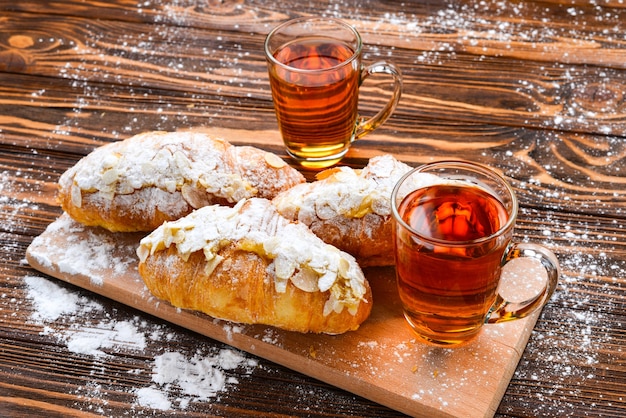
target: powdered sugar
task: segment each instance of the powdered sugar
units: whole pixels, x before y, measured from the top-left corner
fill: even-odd
[[[82,297],[75,293],[72,293],[60,287],[51,281],[42,278],[37,276],[25,276],[24,280],[28,288],[28,295],[36,309],[34,311],[31,319],[38,323],[43,323],[52,322],[65,315],[74,315],[80,308],[84,314],[101,307],[96,303],[91,301],[87,297]]]
[[[230,349],[222,349],[204,356],[195,353],[190,359],[177,352],[167,352],[156,357],[153,370],[152,380],[154,384],[150,387],[137,390],[138,404],[164,410],[175,406],[179,409],[184,409],[191,400],[198,402],[207,401],[214,397],[228,386],[239,383],[236,378],[228,376],[225,371],[243,367],[249,370],[257,365],[256,361],[248,358],[240,352]],[[186,396],[178,399],[174,402],[170,401],[164,394],[174,386],[178,386]]]
[[[51,233],[61,230],[79,232],[85,232],[80,238],[71,236],[63,247],[55,246],[40,235],[33,240],[34,245],[43,246],[50,249],[49,253],[42,257],[39,253],[33,254],[42,266],[50,266],[52,263],[49,257],[56,258],[59,270],[63,273],[88,276],[95,285],[102,285],[102,276],[95,273],[104,270],[111,270],[118,274],[136,269],[137,258],[128,255],[134,252],[123,248],[124,242],[111,236],[96,228],[89,228],[72,220],[67,214],[63,214],[46,228]],[[132,241],[125,247],[137,245]]]
[[[84,296],[80,296],[67,290],[52,282],[37,276],[26,276],[25,281],[28,288],[28,296],[33,302],[36,308],[31,318],[34,323],[45,326],[41,335],[49,335],[66,345],[71,352],[99,357],[106,356],[105,350],[113,349],[119,352],[144,350],[146,343],[146,337],[139,329],[139,317],[131,321],[121,321],[107,320],[92,324],[87,320],[87,324],[71,325],[63,330],[54,329],[54,323],[58,321],[65,321],[75,316],[86,317],[103,310],[103,306]]]
[[[123,320],[110,318],[101,304],[39,276],[26,276],[27,296],[35,308],[31,316],[32,323],[42,328],[41,335],[53,338],[72,353],[92,358],[96,362],[106,361],[109,352],[135,354],[143,353],[150,341],[159,341],[164,338],[171,338],[164,327],[151,325],[139,317]],[[237,370],[246,374],[252,373],[258,364],[256,360],[239,351],[230,348],[216,349],[200,347],[190,356],[180,352],[171,351],[155,356],[151,362],[150,381],[146,385],[129,389],[131,394],[136,396],[136,406],[162,410],[184,410],[193,402],[206,401],[238,383],[238,379],[230,375],[229,371]],[[104,397],[106,393],[99,384],[92,383],[78,389],[78,396],[91,398]],[[142,369],[129,369],[128,373],[142,375]],[[92,323],[90,317],[108,318]],[[82,318],[80,322],[73,321],[76,316]]]
[[[7,220],[2,222],[3,231],[8,232],[17,232],[25,226],[21,216],[25,211],[35,211],[39,209],[39,204],[30,201],[17,198],[25,192],[23,182],[30,180],[25,174],[20,172],[16,173],[18,178],[7,170],[0,173],[0,206],[2,210],[1,216]]]
[[[136,390],[137,401],[139,405],[150,408],[158,410],[168,410],[172,408],[172,402],[164,391],[156,387],[145,387]]]

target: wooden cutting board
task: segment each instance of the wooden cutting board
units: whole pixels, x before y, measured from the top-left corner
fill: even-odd
[[[373,289],[374,305],[370,318],[356,331],[336,336],[293,333],[265,326],[242,325],[214,319],[203,314],[181,310],[153,297],[143,283],[138,273],[135,250],[143,234],[114,234],[99,228],[89,228],[76,223],[65,214],[49,226],[42,235],[34,239],[27,251],[26,257],[31,266],[42,272],[258,356],[274,362],[407,414],[420,417],[488,417],[494,415],[526,344],[538,315],[503,324],[485,326],[479,337],[469,345],[454,349],[444,349],[428,346],[417,341],[405,323],[395,288],[394,268],[371,268],[364,271]],[[532,270],[520,265],[512,275],[536,274]]]

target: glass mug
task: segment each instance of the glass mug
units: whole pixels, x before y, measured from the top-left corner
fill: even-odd
[[[526,243],[511,243],[518,209],[518,203],[513,190],[504,179],[486,166],[461,161],[444,161],[424,165],[408,172],[399,180],[392,192],[393,231],[395,247],[397,287],[406,319],[413,331],[425,341],[438,346],[453,346],[469,341],[478,334],[483,324],[502,322],[522,318],[543,307],[556,288],[559,274],[559,264],[554,254],[542,246]],[[509,302],[500,295],[498,288],[502,267],[511,260],[520,257],[531,257],[539,260],[547,273],[547,281],[537,295],[523,302]]]
[[[321,17],[291,19],[273,29],[265,40],[265,52],[274,105],[280,131],[288,153],[305,168],[323,168],[337,163],[347,152],[351,143],[380,126],[391,115],[401,96],[402,81],[400,71],[392,64],[382,61],[364,67],[361,62],[362,56],[362,41],[360,35],[353,27],[338,19]],[[360,84],[369,76],[379,73],[390,74],[393,79],[393,94],[383,109],[369,119],[358,117],[358,97]]]

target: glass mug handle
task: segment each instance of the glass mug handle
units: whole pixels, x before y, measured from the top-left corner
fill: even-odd
[[[510,302],[506,300],[498,293],[495,301],[484,323],[499,323],[517,319],[523,318],[544,306],[555,291],[558,282],[559,270],[559,265],[558,261],[553,253],[547,249],[539,245],[524,243],[512,243],[503,257],[502,266],[510,261],[517,258],[532,258],[540,261],[547,273],[547,280],[544,286],[539,293],[535,296],[522,302]]]
[[[388,103],[375,115],[369,119],[361,118],[357,119],[357,124],[353,141],[358,139],[377,128],[388,119],[396,107],[401,97],[402,85],[402,78],[399,69],[391,63],[381,61],[372,64],[362,69],[359,85],[361,85],[365,79],[374,74],[388,74],[392,76],[393,80],[393,94]]]

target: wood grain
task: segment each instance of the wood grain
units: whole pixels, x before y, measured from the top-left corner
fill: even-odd
[[[98,145],[152,129],[221,128],[264,132],[260,135],[244,135],[236,142],[253,144],[286,157],[278,137],[262,51],[263,36],[276,24],[291,17],[322,14],[340,17],[356,25],[365,39],[365,62],[390,58],[402,68],[405,82],[404,96],[395,114],[381,130],[356,143],[344,163],[359,168],[371,157],[386,151],[413,165],[442,158],[466,158],[503,170],[522,202],[515,239],[544,243],[556,252],[563,268],[559,290],[540,318],[496,414],[500,417],[543,416],[623,416],[626,409],[624,336],[626,277],[625,188],[626,132],[626,46],[623,38],[626,7],[621,0],[472,1],[368,1],[316,2],[164,1],[0,0],[0,415],[19,416],[125,415],[134,407],[129,388],[151,383],[145,363],[164,349],[163,342],[150,342],[143,354],[113,354],[106,362],[73,353],[30,321],[35,310],[28,298],[24,277],[36,273],[23,262],[26,248],[61,212],[54,199],[55,183],[61,173]],[[387,408],[261,359],[254,375],[235,374],[241,384],[210,404],[192,405],[186,415],[273,416],[399,416]],[[175,345],[186,354],[217,343],[68,285],[68,289],[105,306],[91,321],[141,316],[150,326],[162,327],[175,336]],[[384,80],[378,78],[362,87],[362,113],[373,112],[383,100]],[[142,372],[134,376],[125,372],[141,368]]]
[[[400,411],[418,417],[493,416],[526,343],[538,315],[510,323],[486,327],[471,345],[453,350],[433,349],[417,342],[405,323],[395,289],[395,276],[392,268],[367,269],[365,273],[372,288],[374,303],[371,316],[358,330],[335,336],[286,332],[271,327],[240,325],[220,321],[196,312],[181,310],[154,298],[138,275],[136,263],[126,263],[128,259],[136,259],[135,252],[142,234],[116,234],[97,228],[84,228],[64,214],[30,245],[26,254],[29,264],[39,271],[235,347]],[[113,244],[112,249],[107,255],[109,268],[75,255],[77,251],[90,251]],[[511,273],[530,281],[535,273],[531,263],[511,267]],[[121,264],[129,266],[123,273],[116,270]]]
[[[395,118],[416,116],[456,121],[474,121],[477,116],[485,123],[571,130],[582,132],[622,135],[626,132],[625,103],[626,80],[622,71],[603,62],[569,62],[574,54],[607,59],[615,54],[615,62],[624,65],[626,55],[622,49],[610,45],[622,12],[618,11],[614,16],[574,34],[588,38],[591,31],[595,37],[605,37],[592,46],[593,54],[559,34],[553,53],[526,51],[498,30],[494,32],[494,46],[484,46],[480,35],[508,24],[490,15],[489,9],[473,18],[482,25],[470,34],[456,32],[455,19],[462,23],[462,5],[459,10],[453,12],[444,37],[433,42],[425,31],[437,32],[435,21],[447,19],[416,14],[396,17],[399,22],[382,26],[374,18],[370,28],[362,22],[353,22],[364,34],[366,60],[392,59],[406,75],[403,97]],[[83,110],[98,99],[98,84],[130,86],[129,96],[144,88],[185,92],[188,106],[200,101],[206,93],[221,96],[222,102],[237,106],[242,98],[256,107],[255,99],[264,103],[263,107],[268,110],[269,88],[263,54],[263,38],[272,26],[286,18],[278,15],[271,23],[237,24],[235,35],[230,36],[211,22],[195,23],[194,16],[201,16],[201,10],[189,14],[182,12],[181,21],[174,26],[147,25],[143,22],[124,22],[50,16],[48,20],[38,15],[8,15],[0,32],[21,33],[19,40],[11,43],[0,52],[0,67],[12,72],[29,73],[70,79],[74,87],[81,87],[93,97],[85,99]],[[410,25],[413,21],[429,23],[427,29],[417,29],[417,35],[393,34],[391,39],[379,37],[380,32],[386,35],[394,28]],[[363,89],[365,111],[380,105],[380,89],[367,83]],[[480,54],[458,48],[457,44],[470,38],[479,44]],[[543,19],[534,14],[532,19],[524,14],[518,19],[535,21],[535,26],[523,30],[529,33],[546,30],[538,23]],[[212,7],[211,12],[216,19],[229,14]],[[537,8],[526,5],[523,12],[538,13]],[[32,28],[40,25],[46,28],[46,36]],[[169,56],[172,47],[178,50],[176,59]],[[368,31],[376,34],[376,40],[368,38]],[[228,97],[237,97],[231,104]],[[555,27],[564,23],[556,20]],[[533,45],[542,43],[531,39]]]

